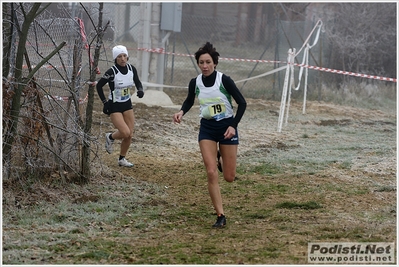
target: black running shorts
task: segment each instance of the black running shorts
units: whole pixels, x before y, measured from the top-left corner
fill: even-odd
[[[123,113],[123,112],[128,110],[133,109],[132,103],[130,99],[128,101],[122,102],[117,102],[113,103],[112,100],[109,100],[110,104],[110,113]]]
[[[230,139],[225,139],[224,134],[229,126],[231,125],[234,119],[233,117],[217,121],[213,119],[208,120],[206,119],[201,119],[199,132],[198,137],[198,142],[205,139],[214,141],[220,144],[236,145],[240,144],[239,143],[238,131],[236,127],[236,134]]]

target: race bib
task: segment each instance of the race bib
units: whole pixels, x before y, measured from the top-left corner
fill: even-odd
[[[118,101],[122,101],[126,100],[130,98],[130,88],[128,87],[125,88],[117,89],[113,91],[113,96],[114,102]]]
[[[214,119],[219,120],[224,118],[226,113],[226,107],[224,103],[220,103],[218,104],[210,105],[206,108],[203,109],[202,113],[202,117],[206,119]]]

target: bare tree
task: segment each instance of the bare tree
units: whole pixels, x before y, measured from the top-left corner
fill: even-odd
[[[91,131],[95,84],[102,39],[109,22],[103,27],[102,17],[103,3],[99,4],[98,24],[96,26],[86,9],[81,5],[88,15],[95,29],[94,37],[88,42],[84,33],[83,21],[75,17],[75,9],[71,10],[59,3],[58,9],[64,14],[54,16],[48,6],[36,3],[3,4],[3,29],[7,30],[3,38],[6,47],[13,47],[14,42],[18,44],[16,51],[8,51],[3,61],[3,165],[7,167],[2,172],[8,177],[17,178],[26,179],[25,177],[40,178],[51,176],[53,180],[58,175],[64,183],[68,177],[70,181],[88,182],[91,175],[90,169],[91,165],[90,155],[93,150]],[[84,43],[89,53],[90,82],[86,100],[82,102],[81,95],[84,91],[85,82],[80,78],[82,74],[82,52],[85,48]],[[94,44],[94,60],[92,59],[90,49]],[[62,97],[54,96],[54,93],[60,93]],[[86,106],[86,113],[81,112]],[[33,57],[34,64],[30,64]],[[47,140],[43,139],[47,133]]]
[[[34,3],[28,11],[25,10],[25,6],[21,3],[20,6],[24,16],[22,26],[20,29],[16,18],[12,16],[16,21],[9,21],[9,25],[13,25],[13,27],[17,27],[18,31],[19,40],[16,55],[13,83],[18,86],[13,87],[13,93],[11,106],[9,115],[9,119],[4,136],[3,145],[3,161],[10,158],[11,149],[17,133],[19,113],[20,111],[20,104],[22,92],[24,88],[30,81],[37,70],[47,61],[49,57],[53,56],[58,51],[56,51],[47,57],[33,70],[29,74],[25,79],[22,74],[25,51],[25,45],[30,27],[35,18],[44,11],[49,4],[43,5],[40,3]],[[7,65],[10,62],[6,61]],[[63,45],[58,48],[59,50]],[[9,67],[5,68],[9,70]]]
[[[86,119],[84,129],[84,133],[85,140],[83,141],[82,154],[81,171],[82,169],[82,178],[86,181],[90,175],[90,153],[91,149],[90,143],[90,139],[85,137],[90,136],[91,132],[93,107],[94,103],[95,83],[97,71],[98,64],[100,56],[100,50],[103,44],[103,38],[104,34],[110,23],[110,20],[103,28],[103,10],[104,4],[99,2],[99,13],[98,22],[96,26],[92,20],[91,21],[95,30],[95,35],[92,40],[95,44],[94,56],[93,63],[89,65],[90,67],[90,80],[88,94],[88,101],[86,109]],[[82,4],[83,10],[84,8],[89,16],[89,14]],[[88,47],[92,47],[91,43]]]
[[[328,11],[335,10],[334,17],[325,16],[330,19],[324,23],[328,37],[331,43],[330,63],[331,67],[354,72],[371,73],[377,75],[383,75],[392,77],[396,77],[396,3],[341,3],[328,5]]]

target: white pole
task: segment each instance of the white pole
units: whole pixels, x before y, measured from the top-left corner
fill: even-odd
[[[144,10],[142,18],[143,18],[143,48],[150,49],[151,47],[151,37],[150,39],[151,29],[150,25],[151,23],[151,11],[152,13],[151,7],[152,3],[144,3]],[[142,60],[142,74],[141,81],[145,83],[148,82],[149,73],[150,57],[150,52],[146,51],[143,51]],[[147,86],[143,85],[143,86],[145,91],[146,87]]]
[[[305,73],[305,77],[304,92],[303,109],[303,110],[302,114],[306,114],[306,105],[307,91],[308,81],[307,83],[308,79],[308,69],[306,66]],[[308,61],[309,63],[308,56],[309,58],[308,53],[307,53],[306,57],[305,61],[306,59],[305,65],[308,66]],[[308,43],[307,47],[307,51],[310,49]]]
[[[281,132],[282,131],[282,127],[284,115],[285,106],[287,93],[289,76],[290,70],[290,63],[292,54],[292,50],[290,48],[288,51],[287,63],[287,67],[284,82],[282,95],[280,107],[279,118],[278,123],[278,127],[277,132]]]
[[[159,84],[163,84],[164,82],[164,69],[165,59],[165,55],[164,53],[160,53],[158,56],[157,76],[157,83]],[[170,30],[162,40],[160,45],[162,49],[165,50],[166,46],[166,42],[167,42],[171,34]],[[164,89],[161,87],[160,86],[158,90],[162,91]]]
[[[294,73],[294,63],[295,53],[296,49],[294,47],[292,55],[290,58],[291,61],[289,62],[290,64],[290,79],[288,97],[287,104],[287,108],[285,120],[285,124],[289,123],[288,122],[289,111],[290,107],[291,95],[291,91],[292,87],[294,87],[295,80]]]

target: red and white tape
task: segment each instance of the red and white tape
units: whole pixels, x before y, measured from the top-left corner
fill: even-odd
[[[333,73],[337,74],[346,75],[363,78],[373,79],[392,82],[397,82],[397,78],[391,78],[365,74],[351,72],[327,68],[308,65],[300,64],[293,64],[296,66],[307,68],[315,70]],[[228,58],[220,57],[219,60],[232,61],[245,62],[264,63],[268,63],[287,64],[287,62],[283,61],[261,60],[248,59],[234,58]],[[194,57],[194,55],[178,53],[169,52],[165,52],[163,48],[148,49],[146,48],[139,48],[136,50],[155,53],[179,56]]]
[[[70,97],[59,96],[55,96],[47,95],[45,97],[51,100],[62,101],[66,102],[69,101]],[[86,94],[85,98],[81,99],[78,100],[79,104],[82,104],[86,102],[88,98],[88,94]]]
[[[194,55],[181,53],[167,52],[165,52],[163,48],[156,48],[152,49],[142,48],[137,48],[137,50],[142,51],[154,53],[164,54],[168,55],[181,56],[190,57],[194,57]],[[220,57],[219,60],[232,61],[246,62],[265,63],[284,63],[283,61],[279,61],[263,60],[246,59],[234,58],[230,58]]]
[[[363,78],[372,79],[391,82],[397,82],[397,78],[391,78],[365,74],[351,72],[339,70],[328,68],[314,66],[310,65],[294,63],[293,65],[296,66],[315,70],[337,74],[346,75]],[[234,58],[230,58],[220,57],[219,60],[232,61],[244,62],[261,63],[269,63],[286,64],[288,63],[283,61],[261,60],[248,59]],[[155,48],[151,49],[143,48],[137,48],[137,50],[141,51],[171,55],[177,56],[194,57],[194,55],[182,53],[167,52],[162,48]],[[68,101],[70,97],[52,96],[46,96],[54,100]],[[260,77],[268,75],[277,71],[284,69],[284,67],[281,67],[273,71],[258,76]],[[79,99],[79,103],[81,104],[87,101],[88,95],[83,99]],[[95,86],[97,82],[91,82],[87,81],[86,84],[89,84]],[[50,68],[54,68],[55,66],[46,65],[42,67]],[[148,83],[148,85],[157,86],[163,86],[161,85]],[[257,76],[251,78],[259,78]],[[241,80],[236,82],[242,82]],[[169,86],[172,87],[177,87],[175,86]]]
[[[351,72],[333,69],[321,67],[314,66],[302,64],[298,64],[296,63],[293,65],[297,66],[320,71],[333,73],[338,74],[346,75],[364,78],[380,80],[385,81],[393,82],[397,82],[397,79],[395,78],[391,78],[378,76],[365,74]]]

